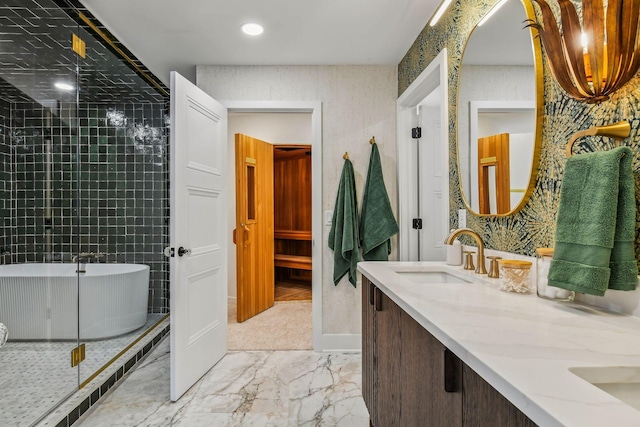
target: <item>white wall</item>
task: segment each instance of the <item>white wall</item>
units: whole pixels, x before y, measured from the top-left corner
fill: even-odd
[[[354,165],[358,198],[360,205],[371,149],[368,140],[374,135],[379,146],[386,185],[392,205],[397,213],[396,149],[395,104],[397,96],[397,67],[392,65],[356,66],[198,66],[196,73],[197,85],[220,102],[233,101],[322,101],[322,127],[323,211],[333,209],[343,162],[342,156],[347,150]],[[361,333],[361,288],[354,289],[344,277],[337,287],[332,283],[333,253],[327,246],[329,227],[325,225],[322,238],[323,252],[322,333],[352,335]],[[397,258],[397,242],[394,238],[392,260]]]
[[[235,176],[235,133],[241,133],[274,144],[303,144],[312,145],[311,132],[311,113],[235,113],[231,112],[228,117],[228,170],[231,177]],[[228,245],[228,295],[231,300],[237,298],[236,247],[230,239]],[[228,179],[229,202],[228,209],[229,229],[228,236],[235,227],[236,216],[235,189],[235,179]]]

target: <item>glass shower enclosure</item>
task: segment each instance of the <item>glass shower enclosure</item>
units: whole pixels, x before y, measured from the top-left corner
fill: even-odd
[[[168,241],[168,96],[163,87],[147,77],[135,63],[122,57],[116,44],[109,43],[96,25],[64,1],[44,0],[0,1],[0,176],[2,231],[0,239],[0,321],[8,331],[8,341],[0,349],[0,420],[8,425],[27,426],[35,424],[54,407],[87,384],[101,370],[168,313],[168,263],[162,252]]]

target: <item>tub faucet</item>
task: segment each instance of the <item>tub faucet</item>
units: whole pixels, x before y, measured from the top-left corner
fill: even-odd
[[[487,274],[487,271],[485,265],[484,248],[484,244],[481,238],[474,230],[467,228],[458,228],[460,229],[453,230],[447,237],[444,242],[446,245],[451,245],[456,238],[462,234],[467,234],[474,238],[476,242],[478,248],[477,261],[477,266],[474,273],[481,274]]]
[[[83,252],[81,253],[73,256],[72,259],[72,263],[77,263],[78,261],[81,263],[85,263],[89,260],[92,259],[97,260],[103,257],[104,257],[105,254],[101,252],[96,253],[92,252],[86,253],[88,252]]]

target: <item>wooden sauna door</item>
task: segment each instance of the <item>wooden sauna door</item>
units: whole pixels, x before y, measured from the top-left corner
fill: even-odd
[[[236,228],[234,232],[234,240],[236,244],[237,264],[237,321],[242,322],[269,308],[274,305],[274,198],[273,163],[273,146],[266,142],[241,134],[235,134],[236,164]]]
[[[510,174],[509,151],[509,133],[503,133],[484,137],[478,139],[478,174],[479,196],[479,214],[504,214],[510,212]],[[495,195],[495,204],[496,208],[492,211],[491,204],[492,195]]]

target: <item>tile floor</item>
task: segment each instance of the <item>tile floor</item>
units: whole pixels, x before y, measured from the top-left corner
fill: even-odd
[[[78,384],[84,381],[111,359],[130,343],[164,316],[150,314],[145,326],[128,334],[110,339],[86,341],[86,360],[80,365],[80,369],[70,367],[70,352],[77,344],[69,341],[45,342],[8,342],[0,353],[0,426],[13,426],[18,427],[29,426],[50,409],[78,389]]]
[[[369,418],[361,393],[361,355],[357,353],[319,353],[311,351],[231,351],[177,402],[169,401],[169,341],[166,337],[151,354],[112,392],[82,417],[79,424],[83,427],[182,426],[329,426],[368,427]]]

